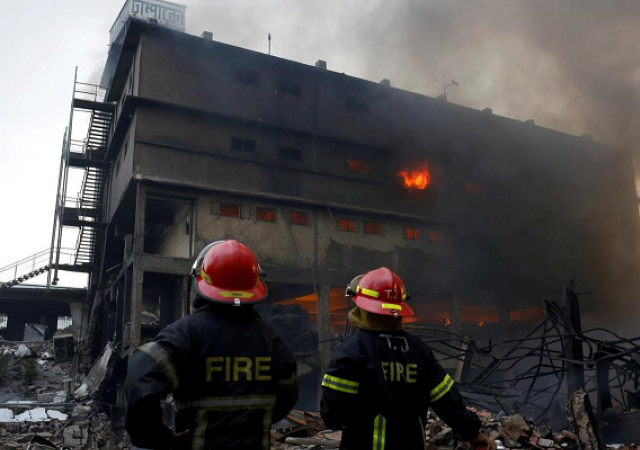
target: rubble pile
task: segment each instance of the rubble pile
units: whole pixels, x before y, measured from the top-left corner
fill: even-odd
[[[477,414],[482,422],[482,433],[495,441],[499,450],[513,449],[532,450],[558,449],[575,450],[585,448],[573,432],[566,430],[554,433],[547,425],[536,425],[525,419],[521,414],[496,416],[486,411],[480,411],[469,408]],[[322,421],[319,414],[294,410],[282,421],[274,425],[271,432],[271,450],[308,450],[333,449],[340,447],[341,432],[327,430]],[[459,441],[451,429],[430,410],[425,428],[427,450],[446,449],[469,449],[468,445]],[[637,446],[633,444],[628,446],[613,445],[606,447],[611,450],[638,450]]]
[[[77,390],[71,376],[72,360],[57,361],[53,359],[53,341],[16,343],[4,341],[0,345],[0,355],[2,366],[0,373],[0,449],[19,450],[54,449],[89,449],[124,450],[129,449],[113,431],[112,423],[97,401],[93,400],[90,395],[74,396]],[[111,366],[111,354],[107,365],[104,360],[92,374],[84,380],[87,391],[94,392],[104,383],[104,378]]]
[[[271,432],[271,450],[321,449],[319,448],[331,449],[338,448],[340,444],[342,432],[327,430],[318,412],[308,412],[293,410],[287,416],[287,417],[273,426]]]

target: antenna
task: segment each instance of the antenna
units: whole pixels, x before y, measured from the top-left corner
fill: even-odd
[[[443,88],[444,94],[444,98],[446,99],[447,97],[446,92],[446,88],[451,86],[455,86],[458,87],[459,85],[459,83],[452,79],[450,84],[445,85]]]
[[[271,33],[268,33],[268,54],[271,55]]]

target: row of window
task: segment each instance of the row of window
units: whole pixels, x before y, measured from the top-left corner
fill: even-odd
[[[258,148],[258,142],[255,140],[231,136],[231,140],[230,147],[232,151],[251,153],[256,153]],[[292,162],[300,162],[302,159],[302,150],[297,148],[288,147],[284,146],[280,146],[278,150],[278,156],[280,160],[284,160]],[[347,171],[353,173],[366,174],[370,174],[370,165],[368,162],[351,159],[347,159]]]
[[[212,214],[224,217],[247,219],[251,219],[251,206],[238,204],[219,202],[214,201],[212,204]],[[256,206],[255,220],[266,222],[275,223],[277,214],[274,208]],[[310,226],[310,213],[303,211],[290,211],[289,216],[289,224],[299,226]],[[338,217],[338,230],[341,232],[354,233],[358,232],[357,220],[353,218]],[[371,221],[364,220],[364,234],[381,236],[383,233],[383,226],[381,222]],[[410,226],[406,226],[404,232],[404,238],[411,240],[422,240],[422,235],[421,228]],[[427,233],[427,238],[429,242],[443,242],[443,236],[440,230],[430,229]]]
[[[233,82],[247,86],[258,86],[260,83],[260,75],[257,71],[239,70],[233,71]],[[277,83],[276,88],[278,93],[287,94],[296,97],[302,97],[302,85],[298,82],[290,80],[280,79]],[[345,98],[345,108],[361,112],[370,112],[370,104],[364,97],[351,95]]]
[[[72,325],[73,321],[71,316],[58,316],[56,330],[62,330],[68,328]],[[5,330],[8,328],[9,316],[5,314],[0,314],[0,330]]]

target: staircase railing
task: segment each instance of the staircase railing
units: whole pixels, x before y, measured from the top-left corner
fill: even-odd
[[[103,108],[96,104],[105,101],[108,87],[77,81],[77,67],[74,80],[69,122],[63,141],[63,145],[56,209],[52,233],[51,249],[46,270],[50,270],[46,286],[55,285],[58,280],[58,271],[68,258],[69,265],[86,268],[94,263],[97,241],[101,233],[92,222],[98,222],[104,217],[105,207],[102,197],[108,167],[103,166],[113,113],[107,108]],[[86,137],[80,140],[72,139],[75,110],[90,111],[91,115],[88,125]],[[67,196],[70,166],[77,167],[84,167],[84,174],[80,190],[75,198]],[[61,247],[63,231],[68,226],[79,227],[76,248],[64,252]],[[74,159],[81,158],[96,164],[70,164],[71,155]],[[85,128],[86,123],[80,125]]]
[[[3,267],[0,270],[0,288],[7,288],[25,281],[49,270],[50,270],[49,262],[50,260],[51,249],[46,249]],[[64,248],[60,250],[62,264],[71,264],[73,261],[74,249]]]
[[[108,87],[88,83],[78,82],[76,81],[74,84],[74,94],[75,98],[78,98],[92,101],[103,102],[105,99]]]

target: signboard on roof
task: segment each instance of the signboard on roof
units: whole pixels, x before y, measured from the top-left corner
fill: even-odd
[[[130,17],[143,20],[148,20],[153,19],[160,25],[180,31],[186,31],[185,22],[186,6],[161,0],[127,0],[110,30],[110,34],[109,45],[112,45],[118,38]]]

